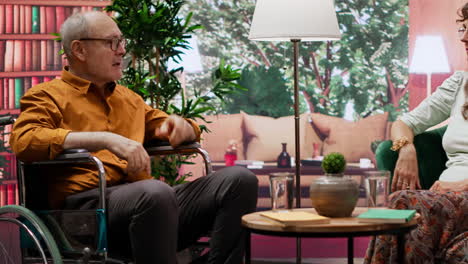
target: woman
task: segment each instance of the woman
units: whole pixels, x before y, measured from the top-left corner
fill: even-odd
[[[400,153],[396,164],[392,186],[392,191],[397,191],[390,196],[390,206],[394,208],[403,209],[407,208],[416,209],[421,216],[417,226],[406,238],[405,259],[406,263],[468,263],[468,139],[467,135],[468,127],[468,72],[456,72],[440,86],[434,94],[422,102],[418,107],[395,122],[391,131],[393,143],[392,149]],[[418,176],[418,167],[415,148],[412,142],[414,137],[428,128],[445,120],[450,117],[450,122],[443,137],[443,146],[448,157],[447,168],[429,190],[416,190],[421,188]],[[364,263],[396,263],[396,241],[394,237],[388,236],[380,236],[371,241]],[[460,27],[459,31],[460,39],[464,44],[468,54],[468,2],[458,11]]]

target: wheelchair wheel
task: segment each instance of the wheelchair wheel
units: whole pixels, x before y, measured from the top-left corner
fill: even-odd
[[[15,205],[7,205],[0,208],[0,221],[13,223],[27,232],[40,252],[43,263],[63,264],[63,261],[57,245],[50,232],[41,220],[30,210],[24,207]],[[8,256],[8,251],[4,244],[0,242],[0,257],[3,250],[5,253],[5,257],[0,260],[1,263],[14,263],[12,258]],[[50,256],[48,261],[47,259],[41,243],[36,235],[37,233],[38,234],[47,248]],[[31,229],[21,221],[18,220],[16,216],[26,219],[36,230],[36,234]]]

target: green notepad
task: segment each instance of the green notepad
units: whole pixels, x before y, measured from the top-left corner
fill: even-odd
[[[387,209],[369,209],[368,211],[361,214],[357,217],[359,222],[374,223],[405,223],[411,220],[416,214],[416,210],[409,210]]]

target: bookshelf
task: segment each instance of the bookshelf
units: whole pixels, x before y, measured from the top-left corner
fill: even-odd
[[[59,77],[62,69],[66,62],[59,52],[61,48],[60,43],[56,42],[53,33],[59,32],[62,23],[69,16],[78,12],[97,10],[103,10],[112,1],[94,0],[0,0],[0,115],[9,114],[19,115],[20,99],[28,89],[37,84]],[[12,153],[0,152],[6,163],[3,167],[5,173],[0,173],[0,206],[17,203],[16,158]],[[0,133],[1,142],[8,142],[12,126],[6,126]]]

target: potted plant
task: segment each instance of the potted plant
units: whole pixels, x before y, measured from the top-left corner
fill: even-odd
[[[310,197],[312,201],[312,206],[314,207],[318,214],[330,217],[347,217],[351,215],[356,205],[359,194],[359,188],[358,183],[349,177],[344,176],[344,171],[346,167],[346,160],[342,153],[334,152],[325,156],[322,162],[322,168],[325,174],[312,182],[310,186]]]

